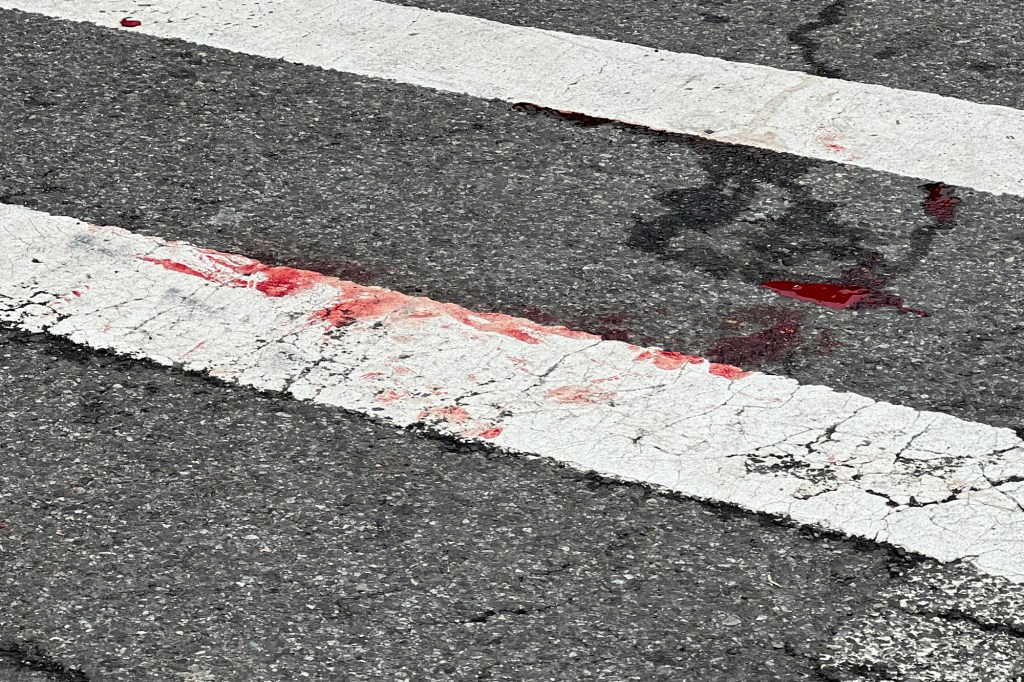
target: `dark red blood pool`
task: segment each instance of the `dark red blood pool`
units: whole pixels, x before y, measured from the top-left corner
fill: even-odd
[[[953,195],[954,187],[941,183],[929,183],[920,187],[928,192],[928,197],[921,204],[925,211],[939,223],[947,223],[953,219],[956,206],[963,200]]]
[[[763,281],[760,286],[774,291],[782,296],[806,302],[810,302],[836,309],[845,309],[867,300],[870,294],[869,290],[861,287],[824,283],[815,283],[788,281]]]
[[[128,17],[126,17],[120,20],[120,25],[124,27],[130,27],[132,28],[141,26],[142,21]]]

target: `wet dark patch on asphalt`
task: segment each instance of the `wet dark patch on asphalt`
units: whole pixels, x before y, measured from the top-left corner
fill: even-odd
[[[36,642],[22,641],[0,638],[0,666],[10,663],[20,673],[33,673],[44,676],[47,682],[90,682],[90,678],[82,671],[67,667],[53,659],[46,651],[46,647]],[[0,676],[5,671],[0,667]]]
[[[788,34],[789,40],[799,47],[811,74],[818,76],[841,79],[846,77],[842,71],[826,64],[819,55],[820,43],[812,37],[813,33],[821,29],[837,26],[842,20],[847,9],[848,0],[835,0],[819,11],[815,20],[802,24]]]
[[[864,226],[848,223],[836,218],[837,203],[816,198],[799,180],[820,163],[812,160],[698,138],[686,137],[683,144],[694,151],[707,178],[700,186],[664,192],[656,198],[668,211],[660,216],[639,219],[630,229],[627,244],[642,251],[698,269],[718,279],[738,279],[755,284],[770,279],[781,279],[824,254],[839,270],[872,257],[875,253],[865,246],[871,234]]]

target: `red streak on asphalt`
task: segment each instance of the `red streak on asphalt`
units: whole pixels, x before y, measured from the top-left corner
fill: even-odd
[[[489,439],[494,439],[502,433],[502,428],[498,427],[492,427],[492,428],[485,430],[478,434],[480,438]]]
[[[928,192],[928,197],[920,203],[927,214],[934,218],[938,223],[947,223],[953,220],[956,206],[961,203],[962,199],[953,195],[954,187],[941,183],[928,183],[920,187]]]
[[[751,366],[778,360],[799,348],[805,342],[801,330],[801,322],[805,312],[798,310],[761,306],[735,312],[724,322],[728,327],[736,329],[756,325],[763,327],[749,334],[724,337],[720,339],[706,351],[707,358],[720,362]]]
[[[902,297],[879,290],[851,285],[788,281],[769,281],[761,283],[761,287],[772,290],[782,296],[835,309],[859,309],[881,307],[894,307],[901,312],[911,312],[926,318],[929,314],[925,311],[906,307]]]
[[[120,19],[120,25],[124,27],[134,28],[135,27],[141,26],[142,22],[139,20],[128,17]]]
[[[821,283],[786,281],[764,281],[759,286],[772,290],[782,296],[816,304],[835,309],[847,309],[868,299],[870,293],[867,289],[860,287]]]

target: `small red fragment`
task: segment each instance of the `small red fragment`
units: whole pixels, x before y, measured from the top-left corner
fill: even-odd
[[[731,365],[719,363],[711,363],[709,369],[710,374],[732,380],[740,379],[748,376],[752,373]]]
[[[141,26],[142,22],[140,20],[134,19],[130,17],[125,17],[120,20],[120,25],[124,27],[134,28],[135,27]]]
[[[689,364],[700,364],[704,362],[703,358],[687,355],[677,352],[658,349],[652,349],[650,350],[644,350],[635,357],[635,361],[642,361],[651,360],[657,368],[668,371],[679,369],[684,365]]]
[[[922,185],[921,188],[928,192],[928,197],[920,203],[925,211],[939,223],[943,224],[952,221],[954,217],[954,211],[957,205],[962,202],[962,199],[953,195],[954,187],[940,182]]]
[[[494,439],[502,433],[502,428],[498,427],[494,427],[484,431],[479,434],[479,437],[486,439]]]

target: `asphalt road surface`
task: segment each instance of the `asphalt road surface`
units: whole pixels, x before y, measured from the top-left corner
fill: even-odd
[[[0,680],[7,682],[322,680],[782,680],[1021,682],[1024,678],[1024,588],[1013,580],[776,518],[580,472],[547,460],[453,438],[84,346],[4,321],[0,328]],[[1024,199],[607,121],[570,120],[542,110],[12,10],[0,10],[0,201],[463,305],[705,358],[1024,433],[1021,403]],[[1021,6],[1003,0],[908,10],[897,3],[613,3],[406,3],[417,7],[1012,107],[1022,107]],[[884,292],[880,305],[840,310],[777,296],[757,285],[768,280],[822,280]]]

